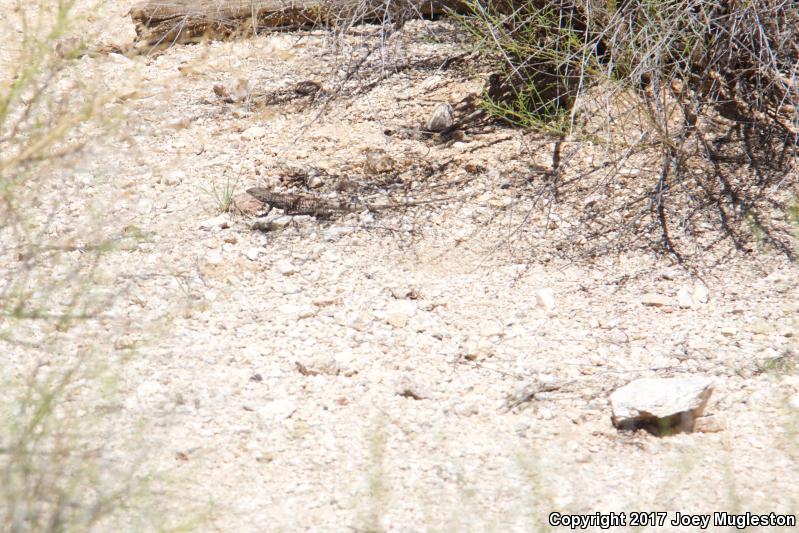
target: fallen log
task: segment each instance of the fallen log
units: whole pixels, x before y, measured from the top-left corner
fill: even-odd
[[[269,31],[287,30],[335,24],[342,21],[356,23],[403,20],[409,16],[430,17],[443,14],[449,9],[462,12],[465,8],[465,0],[235,0],[152,0],[137,4],[130,11],[137,32],[136,49],[160,48],[179,43],[196,43],[204,40],[227,39]]]

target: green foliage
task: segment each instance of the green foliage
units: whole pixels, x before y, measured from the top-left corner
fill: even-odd
[[[769,227],[770,209],[783,207],[772,196],[796,156],[799,123],[799,92],[790,76],[799,60],[799,6],[782,0],[711,2],[692,0],[527,0],[520,2],[486,2],[470,0],[471,12],[458,19],[480,48],[498,64],[485,95],[484,107],[494,116],[523,127],[602,144],[613,158],[606,167],[613,170],[629,166],[652,168],[645,190],[635,191],[640,199],[623,206],[597,206],[585,223],[595,223],[595,234],[583,227],[575,240],[600,243],[602,249],[647,236],[658,249],[683,262],[685,249],[697,250],[693,243],[681,250],[674,237],[696,235],[712,221],[725,236],[738,250],[747,250],[752,240],[792,256],[784,231]],[[610,169],[604,185],[616,178]]]
[[[797,367],[797,355],[791,351],[787,351],[778,356],[766,358],[762,362],[758,363],[758,370],[761,372],[780,376],[785,375],[791,375],[795,374]]]
[[[459,17],[461,22],[477,40],[480,46],[500,60],[504,68],[504,83],[510,87],[511,98],[497,103],[495,95],[489,95],[488,108],[498,115],[520,125],[540,125],[543,121],[554,120],[560,122],[563,111],[572,109],[575,102],[586,90],[602,82],[622,83],[632,87],[639,87],[650,82],[653,76],[665,79],[684,67],[701,51],[697,46],[701,41],[701,18],[686,16],[687,2],[668,2],[654,1],[622,3],[621,9],[616,2],[558,1],[529,0],[514,4],[511,11],[502,3],[486,3],[475,0],[470,2],[471,15]]]
[[[75,73],[75,64],[83,49],[81,42],[64,40],[80,17],[72,0],[55,2],[20,2],[0,24],[8,26],[18,41],[3,43],[12,62],[0,65],[0,171],[0,307],[0,433],[0,531],[70,531],[158,529],[145,523],[141,510],[150,505],[147,473],[138,470],[135,459],[129,469],[113,455],[107,444],[114,436],[109,412],[114,411],[117,378],[134,351],[112,341],[129,333],[124,320],[118,321],[109,313],[119,292],[102,272],[108,256],[138,238],[134,230],[117,236],[89,212],[65,213],[64,181],[82,161],[83,148],[107,133],[110,119],[104,108],[110,98]]]
[[[542,127],[561,132],[565,113],[571,107],[576,87],[585,71],[595,69],[596,65],[586,53],[583,36],[585,30],[578,18],[564,15],[557,5],[539,1],[530,1],[516,5],[511,13],[503,13],[503,4],[482,2],[475,0],[469,3],[472,13],[458,18],[483,49],[501,59],[504,64],[501,85],[506,90],[500,91],[497,86],[486,95],[486,108],[509,122],[523,126]]]
[[[214,182],[209,193],[211,194],[215,201],[217,210],[222,213],[230,211],[233,205],[233,199],[239,183],[239,178],[231,179],[230,177],[226,177],[223,184],[221,186]]]

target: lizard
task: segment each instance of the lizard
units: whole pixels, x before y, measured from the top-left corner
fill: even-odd
[[[269,208],[260,216],[266,216],[275,208],[283,210],[287,215],[310,215],[319,218],[330,218],[337,214],[343,214],[364,211],[376,211],[423,205],[447,200],[452,198],[440,198],[427,200],[386,204],[342,203],[309,195],[282,193],[278,193],[263,187],[248,188],[246,192]]]

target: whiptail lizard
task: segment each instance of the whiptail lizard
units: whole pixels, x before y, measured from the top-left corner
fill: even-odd
[[[262,187],[255,187],[245,191],[269,208],[262,216],[266,216],[274,208],[283,210],[287,215],[310,215],[319,218],[330,218],[336,215],[364,211],[377,211],[391,209],[397,209],[434,203],[452,199],[452,197],[440,198],[427,200],[386,204],[350,203],[341,203],[312,196],[299,194],[277,193]]]

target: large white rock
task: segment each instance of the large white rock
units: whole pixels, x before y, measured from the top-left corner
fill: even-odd
[[[548,311],[555,310],[556,304],[555,294],[552,288],[541,288],[536,293],[536,305],[542,307]]]
[[[292,416],[296,409],[295,404],[288,400],[282,399],[278,399],[265,404],[256,409],[256,413],[260,426],[268,428],[275,424]]]
[[[256,220],[252,225],[252,229],[266,232],[279,230],[284,228],[298,217],[295,217],[283,215],[273,215]]]
[[[706,286],[702,284],[696,284],[693,295],[693,300],[699,303],[704,304],[708,302],[709,292]]]
[[[260,126],[253,126],[249,128],[242,132],[242,137],[249,140],[258,139],[264,137],[267,133],[267,128]]]
[[[278,261],[275,265],[275,269],[282,275],[287,276],[294,274],[296,272],[296,268],[291,261],[287,259],[283,259]]]
[[[702,415],[713,390],[713,381],[709,378],[697,376],[684,378],[648,378],[636,380],[617,390],[610,397],[613,426],[625,429],[644,428],[656,433],[693,430],[693,421]]]
[[[331,226],[330,228],[326,229],[323,235],[324,240],[329,242],[334,241],[338,239],[343,236],[348,235],[353,232],[353,228],[344,226]]]
[[[647,293],[641,296],[641,302],[644,306],[655,307],[672,307],[677,305],[676,300],[670,297],[655,293]]]
[[[678,290],[677,296],[677,300],[679,307],[684,308],[690,308],[694,306],[694,302],[691,293],[687,287],[683,287]]]
[[[224,229],[230,227],[230,217],[224,213],[204,221],[199,224],[199,229]]]
[[[451,106],[447,103],[441,103],[436,107],[426,123],[426,130],[430,132],[440,132],[451,127],[453,123],[452,114],[453,111]]]
[[[405,327],[409,319],[415,315],[417,310],[417,306],[415,302],[407,300],[400,300],[390,303],[388,306],[385,313],[385,321],[395,328],[401,328]]]

